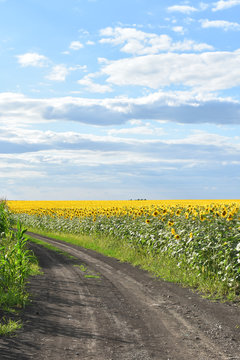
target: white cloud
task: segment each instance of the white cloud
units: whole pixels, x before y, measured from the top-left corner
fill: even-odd
[[[213,6],[212,11],[217,11],[227,9],[237,5],[240,5],[240,0],[221,0],[219,1],[215,3],[214,4],[214,8]]]
[[[144,124],[146,125],[131,127],[119,129],[112,129],[108,131],[108,134],[111,135],[120,135],[118,134],[127,135],[142,135],[144,136],[149,135],[153,136],[152,135],[156,136],[163,135],[164,133],[163,129],[154,127],[152,126],[148,123]]]
[[[78,50],[84,47],[82,43],[78,41],[72,41],[69,46],[70,49],[74,50]]]
[[[198,11],[195,7],[190,6],[186,5],[174,5],[169,7],[166,9],[170,12],[180,12],[185,14],[189,14],[193,12]]]
[[[184,28],[181,26],[176,26],[172,28],[173,31],[181,34],[184,34],[185,32]]]
[[[234,186],[238,172],[239,165],[240,137],[233,139],[231,135],[227,136],[216,128],[211,132],[195,130],[185,134],[186,127],[178,133],[177,128],[167,127],[168,133],[164,134],[156,122],[133,120],[123,128],[101,129],[97,135],[92,134],[92,128],[86,127],[78,127],[79,131],[43,131],[25,127],[16,119],[17,126],[9,128],[9,123],[5,121],[0,129],[0,147],[4,153],[0,153],[0,176],[2,184],[1,190],[8,199],[32,199],[49,197],[53,199],[74,198],[80,191],[80,197],[92,199],[94,194],[101,194],[101,198],[109,199],[110,194],[119,198],[119,188],[123,188],[125,192],[123,198],[150,197],[143,189],[149,189],[149,179],[154,190],[152,194],[153,198],[182,196],[184,189],[195,184],[195,189],[192,193],[192,197],[204,186],[217,187],[222,183],[222,190],[226,184],[233,186],[232,195],[238,190],[238,184]],[[46,109],[52,105],[62,110],[70,104],[85,104],[88,108],[87,112],[91,112],[92,106],[98,100],[70,98],[33,100],[12,94],[12,107],[17,106],[16,115],[22,109],[25,102],[25,108],[41,103]],[[157,103],[166,101],[166,93],[150,95],[141,99],[99,99],[98,103],[107,106],[117,106],[117,102],[127,103],[134,106],[147,106],[155,113],[157,109]],[[5,94],[3,103],[9,109],[10,94]],[[172,195],[172,186],[169,192],[169,178],[172,185],[176,183],[178,191]],[[160,182],[164,189],[163,196],[155,192]],[[181,98],[181,102],[186,101],[186,94],[175,94],[175,98]],[[176,113],[179,110],[175,107],[172,112]],[[74,189],[70,195],[68,189]],[[142,107],[140,113],[147,109]],[[136,190],[140,184],[141,191]],[[104,189],[110,191],[106,195]],[[224,192],[219,190],[219,196]],[[126,126],[130,126],[130,133]],[[140,137],[142,133],[147,136]]]
[[[225,31],[232,30],[240,30],[240,24],[239,24],[235,22],[231,22],[223,20],[215,20],[211,21],[207,19],[203,19],[205,20],[200,20],[201,24],[203,28],[221,28]]]
[[[129,132],[124,130],[128,129],[120,129],[116,131],[114,129],[107,131],[107,135],[94,135],[90,133],[82,133],[70,131],[66,132],[43,131],[39,130],[33,130],[25,128],[17,127],[13,129],[4,130],[4,128],[1,128],[0,144],[8,144],[9,153],[21,154],[23,153],[31,157],[44,151],[46,153],[55,149],[63,150],[65,149],[73,152],[85,149],[90,151],[99,150],[107,153],[114,150],[116,151],[122,149],[134,152],[136,147],[152,146],[158,142],[156,139],[138,138],[138,136],[143,134],[141,131],[145,131],[144,135],[156,136],[164,134],[163,130],[157,126],[154,127],[147,124],[140,127],[135,127]],[[31,168],[31,162],[26,162],[23,168]],[[6,163],[0,162],[0,167],[6,167]],[[131,135],[131,137],[121,137],[118,135]],[[0,158],[6,156],[0,153]],[[10,162],[8,166],[14,168]]]
[[[154,89],[163,88],[167,86],[176,85],[186,86],[200,91],[214,91],[229,88],[240,85],[240,70],[239,66],[240,58],[240,49],[233,52],[207,52],[199,54],[187,54],[169,53],[163,54],[142,56],[117,60],[103,66],[102,73],[108,77],[106,82],[120,86],[133,85],[148,87]],[[231,72],[226,70],[231,68]]]
[[[143,155],[139,156],[139,154],[134,152],[124,151],[109,151],[107,152],[99,150],[65,150],[67,149],[59,150],[51,149],[49,150],[44,150],[36,152],[20,154],[8,155],[7,157],[10,159],[16,159],[32,163],[33,164],[41,164],[58,165],[65,164],[65,168],[67,165],[76,166],[81,166],[85,165],[89,167],[103,165],[137,164],[146,163],[154,163],[159,162],[159,160],[148,155]],[[165,159],[161,159],[160,162],[169,162]],[[176,160],[176,162],[181,162],[181,160]]]
[[[60,82],[65,81],[67,74],[68,76],[69,71],[67,67],[65,65],[61,64],[59,65],[55,65],[52,69],[51,73],[47,76],[45,77],[48,79],[54,81],[58,81]]]
[[[191,50],[198,51],[207,50],[211,50],[214,48],[212,46],[205,43],[197,43],[192,40],[186,40],[182,41],[174,42],[170,36],[165,34],[158,35],[153,33],[147,33],[137,29],[133,28],[126,28],[118,27],[114,28],[108,27],[100,31],[100,35],[104,37],[100,41],[100,43],[108,43],[112,44],[116,46],[121,44],[121,51],[127,53],[138,55],[152,54],[156,54],[160,52],[173,51],[187,51]],[[183,31],[183,27],[174,27],[175,31]]]
[[[210,4],[202,2],[199,4],[200,10],[202,10],[203,11],[209,8]]]
[[[113,178],[119,178],[119,173],[128,171],[132,172],[133,166],[137,172],[140,165],[141,176],[144,169],[148,174],[149,166],[157,166],[158,172],[162,170],[174,170],[176,171],[180,169],[198,167],[202,165],[206,165],[213,162],[206,159],[198,159],[196,155],[189,156],[185,149],[186,144],[168,144],[168,151],[166,151],[166,145],[159,143],[153,143],[150,149],[147,152],[143,147],[142,151],[137,150],[111,150],[105,151],[100,149],[94,150],[83,149],[79,150],[57,149],[42,150],[35,152],[20,154],[10,154],[4,155],[4,159],[18,163],[31,164],[32,170],[23,170],[24,174],[31,173],[34,178],[38,172],[43,176],[47,174],[51,177],[51,169],[54,169],[54,174],[59,172],[62,165],[68,174],[68,184],[69,182],[69,174],[71,177],[71,184],[73,179],[72,175],[79,173],[80,169],[84,169],[84,176],[87,182],[91,181],[91,177],[89,173],[93,167],[95,177],[98,169],[108,169],[108,178],[109,176],[109,169],[115,169],[113,172]],[[165,152],[156,152],[156,145]],[[179,152],[176,156],[172,156],[172,152],[176,151],[177,148]],[[201,154],[201,144],[198,150]],[[79,183],[79,176],[77,175],[76,179]],[[116,167],[120,168],[116,174]],[[0,154],[0,162],[3,157]],[[141,166],[147,166],[146,170]],[[214,155],[218,154],[217,150]],[[195,142],[194,146],[198,145]],[[7,171],[6,175],[3,177],[7,177]]]
[[[236,143],[233,143],[233,139],[227,136],[225,136],[200,130],[194,130],[191,135],[188,136],[180,139],[173,139],[162,141],[167,143],[168,144],[184,144],[204,146],[212,146],[217,147],[220,149],[224,148],[225,153],[231,153],[233,152],[238,153],[240,150],[240,139],[237,140]]]
[[[228,136],[211,133],[200,130],[194,130],[187,136],[182,136],[176,137],[176,133],[172,138],[172,133],[167,133],[161,128],[156,126],[156,123],[145,123],[142,121],[129,121],[129,123],[138,125],[130,128],[112,129],[106,131],[108,135],[94,135],[90,133],[82,133],[70,131],[64,132],[33,130],[19,127],[12,129],[7,129],[1,128],[0,142],[10,143],[14,151],[14,144],[19,145],[23,145],[22,151],[26,156],[28,153],[29,159],[37,158],[40,153],[48,154],[56,149],[56,148],[63,151],[68,148],[69,152],[88,150],[92,153],[91,148],[97,150],[104,152],[108,152],[120,147],[134,153],[140,145],[144,153],[148,149],[154,152],[154,148],[162,144],[181,145],[214,146],[224,150],[225,153],[233,153],[238,154],[240,150],[240,137],[233,138]],[[14,165],[10,162],[3,160],[10,155],[0,154],[0,168],[9,167],[7,168],[21,167],[21,164]],[[126,137],[119,137],[119,135],[150,135],[150,138]],[[26,161],[22,167],[24,169],[31,169],[31,162]],[[152,139],[152,135],[161,136],[161,139]],[[29,146],[27,152],[26,149],[27,144]],[[21,157],[21,150],[18,155]],[[71,147],[75,145],[73,149]]]
[[[36,169],[36,171],[32,170],[28,170],[18,169],[18,179],[30,179],[34,178],[38,179],[40,177],[45,177],[46,175],[46,174]],[[0,178],[15,179],[16,179],[16,169],[9,170],[9,169],[5,172],[1,171],[0,174]]]
[[[152,119],[158,121],[182,123],[191,123],[240,124],[240,103],[234,102],[230,99],[219,98],[204,91],[200,94],[183,91],[168,92],[158,91],[158,92],[139,98],[114,98],[94,99],[75,97],[67,97],[43,99],[32,99],[19,94],[10,93],[0,94],[0,123],[3,129],[18,129],[18,124],[25,126],[29,124],[44,123],[52,121],[75,121],[82,124],[102,126],[115,125],[121,125],[131,120],[138,126],[142,126],[142,123],[136,123],[136,120],[148,121]],[[46,139],[48,139],[51,134],[47,132]],[[37,134],[30,137],[37,137]]]
[[[34,67],[42,67],[47,66],[49,61],[47,57],[43,55],[38,54],[38,53],[31,52],[16,56],[18,59],[19,64],[23,67],[33,66]]]
[[[0,162],[0,168],[2,171],[11,169],[15,170],[14,169],[31,169],[31,165],[29,164],[24,164],[14,163],[16,162],[11,163],[5,160],[6,159],[2,160],[4,157],[2,154],[0,157],[2,158]],[[4,156],[8,159],[10,157],[7,155]]]
[[[98,59],[98,63],[102,64],[106,64],[109,63],[109,60],[105,58],[99,57],[98,57],[97,61]]]
[[[95,83],[92,79],[93,76],[94,78],[94,74],[89,74],[85,76],[82,79],[78,80],[78,84],[84,86],[87,91],[94,93],[104,93],[113,91],[110,85],[106,84],[101,84]]]
[[[20,93],[7,92],[5,93],[0,93],[0,105],[1,109],[0,114],[0,124],[2,123],[8,126],[16,127],[16,124],[20,123],[24,126],[30,123],[37,123],[46,122],[42,115],[45,109],[46,103],[38,99],[33,99],[26,97]]]
[[[31,177],[37,177],[37,174],[48,179],[53,174],[62,174],[61,170],[63,165],[67,177],[71,179],[71,183],[76,174],[84,172],[86,181],[91,178],[90,169],[94,167],[94,172],[100,170],[101,174],[104,167],[108,171],[114,167],[114,177],[118,178],[119,174],[115,174],[117,166],[119,172],[121,168],[124,172],[133,170],[138,171],[138,166],[145,166],[140,168],[140,173],[147,166],[146,172],[148,173],[150,165],[159,170],[178,170],[202,166],[207,167],[222,163],[239,165],[240,138],[236,139],[234,144],[231,137],[197,130],[186,136],[174,136],[167,139],[155,140],[144,139],[144,140],[105,136],[96,136],[89,134],[82,134],[74,132],[60,133],[55,132],[24,129],[16,129],[19,131],[5,132],[6,143],[11,144],[13,152],[8,145],[9,153],[0,154],[0,177],[11,178],[16,168],[20,178],[27,174]],[[14,142],[30,145],[29,150],[16,153],[13,146]],[[43,143],[50,145],[47,149],[42,148]],[[35,136],[34,144],[29,138]],[[122,132],[112,133],[116,135],[126,133]],[[135,132],[131,135],[139,135]]]
[[[87,70],[87,65],[75,65],[77,66],[69,67],[68,70],[71,71],[75,71],[80,70],[84,72],[88,71]]]
[[[95,45],[95,42],[94,41],[90,41],[90,40],[85,43],[88,45]]]
[[[54,65],[50,73],[45,77],[49,80],[61,82],[65,81],[67,76],[70,72],[77,71],[79,70],[85,72],[87,71],[87,66],[85,65],[77,65],[72,67],[68,67],[63,64]]]

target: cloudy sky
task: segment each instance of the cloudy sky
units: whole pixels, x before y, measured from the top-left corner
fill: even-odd
[[[240,199],[240,0],[201,1],[119,0],[0,0],[0,190],[0,196],[12,200],[65,200],[158,199]]]

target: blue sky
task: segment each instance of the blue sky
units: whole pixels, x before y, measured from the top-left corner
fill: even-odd
[[[127,0],[116,1],[108,0],[0,0],[0,58],[1,66],[0,101],[0,196],[12,200],[104,200],[145,198],[150,199],[239,199],[240,193],[240,0],[224,0],[209,2],[191,1]]]

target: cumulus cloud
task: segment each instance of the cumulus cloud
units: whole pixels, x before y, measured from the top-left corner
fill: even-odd
[[[172,51],[180,51],[178,52],[194,50],[195,51],[211,50],[214,48],[210,45],[205,43],[198,43],[192,40],[187,40],[174,42],[170,36],[165,34],[160,35],[153,33],[147,33],[137,29],[133,28],[125,27],[117,27],[113,28],[108,26],[107,28],[100,30],[100,36],[102,36],[99,43],[108,43],[112,44],[116,46],[121,45],[121,52],[129,53],[135,55],[156,54],[161,52]],[[184,31],[182,27],[176,27],[172,30],[182,32]]]
[[[85,89],[90,92],[95,93],[102,93],[111,92],[113,91],[110,85],[106,84],[103,84],[95,83],[92,79],[92,77],[96,76],[94,74],[89,74],[85,76],[82,79],[78,80],[78,84],[84,86]]]
[[[221,28],[225,31],[231,30],[235,30],[239,31],[240,29],[240,24],[235,22],[231,22],[223,20],[213,20],[211,21],[207,19],[204,19],[200,21],[203,28]]]
[[[87,66],[85,65],[79,65],[71,67],[67,67],[67,66],[63,64],[59,64],[54,66],[53,66],[50,73],[46,76],[47,79],[53,81],[61,82],[65,81],[68,74],[74,71],[78,71],[79,70],[85,72],[87,71]]]
[[[70,49],[73,50],[78,50],[84,47],[82,43],[79,41],[72,41],[69,46]]]
[[[43,55],[33,52],[29,52],[24,54],[16,56],[20,65],[23,67],[29,67],[27,66],[38,67],[44,67],[48,65],[49,61],[47,57]]]
[[[214,11],[224,10],[232,7],[238,5],[240,5],[240,0],[221,0],[219,1],[215,3],[214,2],[214,7],[211,9]]]
[[[202,10],[203,11],[209,8],[210,4],[208,3],[201,2],[199,5],[201,11]]]
[[[172,29],[173,31],[181,34],[184,34],[185,32],[184,28],[181,26],[174,26]]]
[[[65,81],[66,77],[67,76],[69,72],[68,68],[64,65],[62,64],[58,64],[60,65],[55,65],[52,69],[51,73],[50,74],[46,76],[46,78],[53,81],[57,81],[60,82]]]
[[[110,62],[101,68],[102,73],[108,77],[106,82],[120,86],[133,85],[148,87],[154,89],[162,88],[173,85],[179,85],[188,87],[200,91],[213,91],[230,88],[240,85],[240,70],[239,66],[240,56],[240,49],[233,52],[206,52],[199,54],[186,54],[170,53],[153,55],[149,55],[122,59]],[[232,69],[228,72],[226,69]]]
[[[182,5],[174,5],[169,7],[166,9],[170,12],[178,12],[186,14],[191,14],[193,12],[198,11],[197,8],[193,7],[194,6]]]
[[[50,59],[43,55],[37,53],[31,52],[26,53],[21,55],[17,55],[18,63],[23,67],[30,67],[28,66],[37,67],[50,67],[51,65],[51,72],[45,77],[49,80],[54,81],[61,82],[65,81],[66,77],[70,72],[78,70],[86,71],[87,67],[86,65],[78,65],[70,67],[67,67],[67,66],[63,64],[59,64],[53,65],[53,63]],[[75,50],[77,50],[77,46],[79,46],[79,44],[73,44],[73,49],[75,45]],[[65,54],[69,52],[64,52]]]

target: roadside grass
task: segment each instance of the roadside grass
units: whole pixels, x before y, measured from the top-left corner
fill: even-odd
[[[9,287],[8,292],[0,285],[0,307],[1,311],[0,312],[5,315],[0,316],[0,336],[5,336],[12,335],[16,330],[21,329],[23,325],[21,320],[17,318],[20,314],[22,308],[31,303],[30,295],[21,285],[20,289],[18,285]],[[33,276],[43,274],[38,264],[37,259],[33,258],[31,264],[29,264],[29,272],[28,276]],[[24,285],[25,285],[29,282],[27,280]],[[12,314],[14,317],[14,319],[11,318]]]
[[[30,236],[29,235],[29,239],[30,241],[43,246],[60,254],[65,256],[70,259],[73,259],[78,260],[77,258],[62,250],[56,247],[41,240],[34,238]]]
[[[122,262],[127,262],[149,272],[153,276],[166,281],[180,284],[184,287],[188,287],[202,296],[214,300],[240,302],[240,296],[235,294],[234,292],[226,292],[222,281],[216,278],[212,278],[201,275],[188,267],[187,262],[185,266],[179,267],[177,261],[173,257],[154,253],[150,251],[143,250],[142,248],[131,245],[123,240],[115,239],[113,237],[99,236],[76,235],[45,231],[34,228],[29,228],[28,230],[36,233],[79,246],[96,251],[110,257],[114,257]]]
[[[32,242],[45,247],[51,250],[56,252],[61,255],[62,255],[71,260],[76,260],[74,261],[79,262],[79,259],[76,257],[69,254],[69,253],[62,250],[56,247],[51,244],[49,244],[44,241],[31,237],[29,237],[29,240]],[[87,266],[82,264],[77,263],[73,263],[73,267],[76,267],[80,269],[83,274],[84,277],[87,278],[94,278],[99,279],[101,278],[100,274],[96,274],[89,270]]]
[[[26,285],[29,277],[37,274],[40,272],[37,259],[27,246],[27,239],[24,234],[26,230],[23,229],[21,224],[18,222],[16,231],[11,230],[11,223],[9,219],[9,212],[5,201],[0,200],[0,315],[0,336],[8,335],[18,329],[22,326],[21,320],[17,319],[17,320],[11,318],[11,314],[17,318],[19,314],[18,310],[21,309],[30,302],[29,295],[26,289]]]

